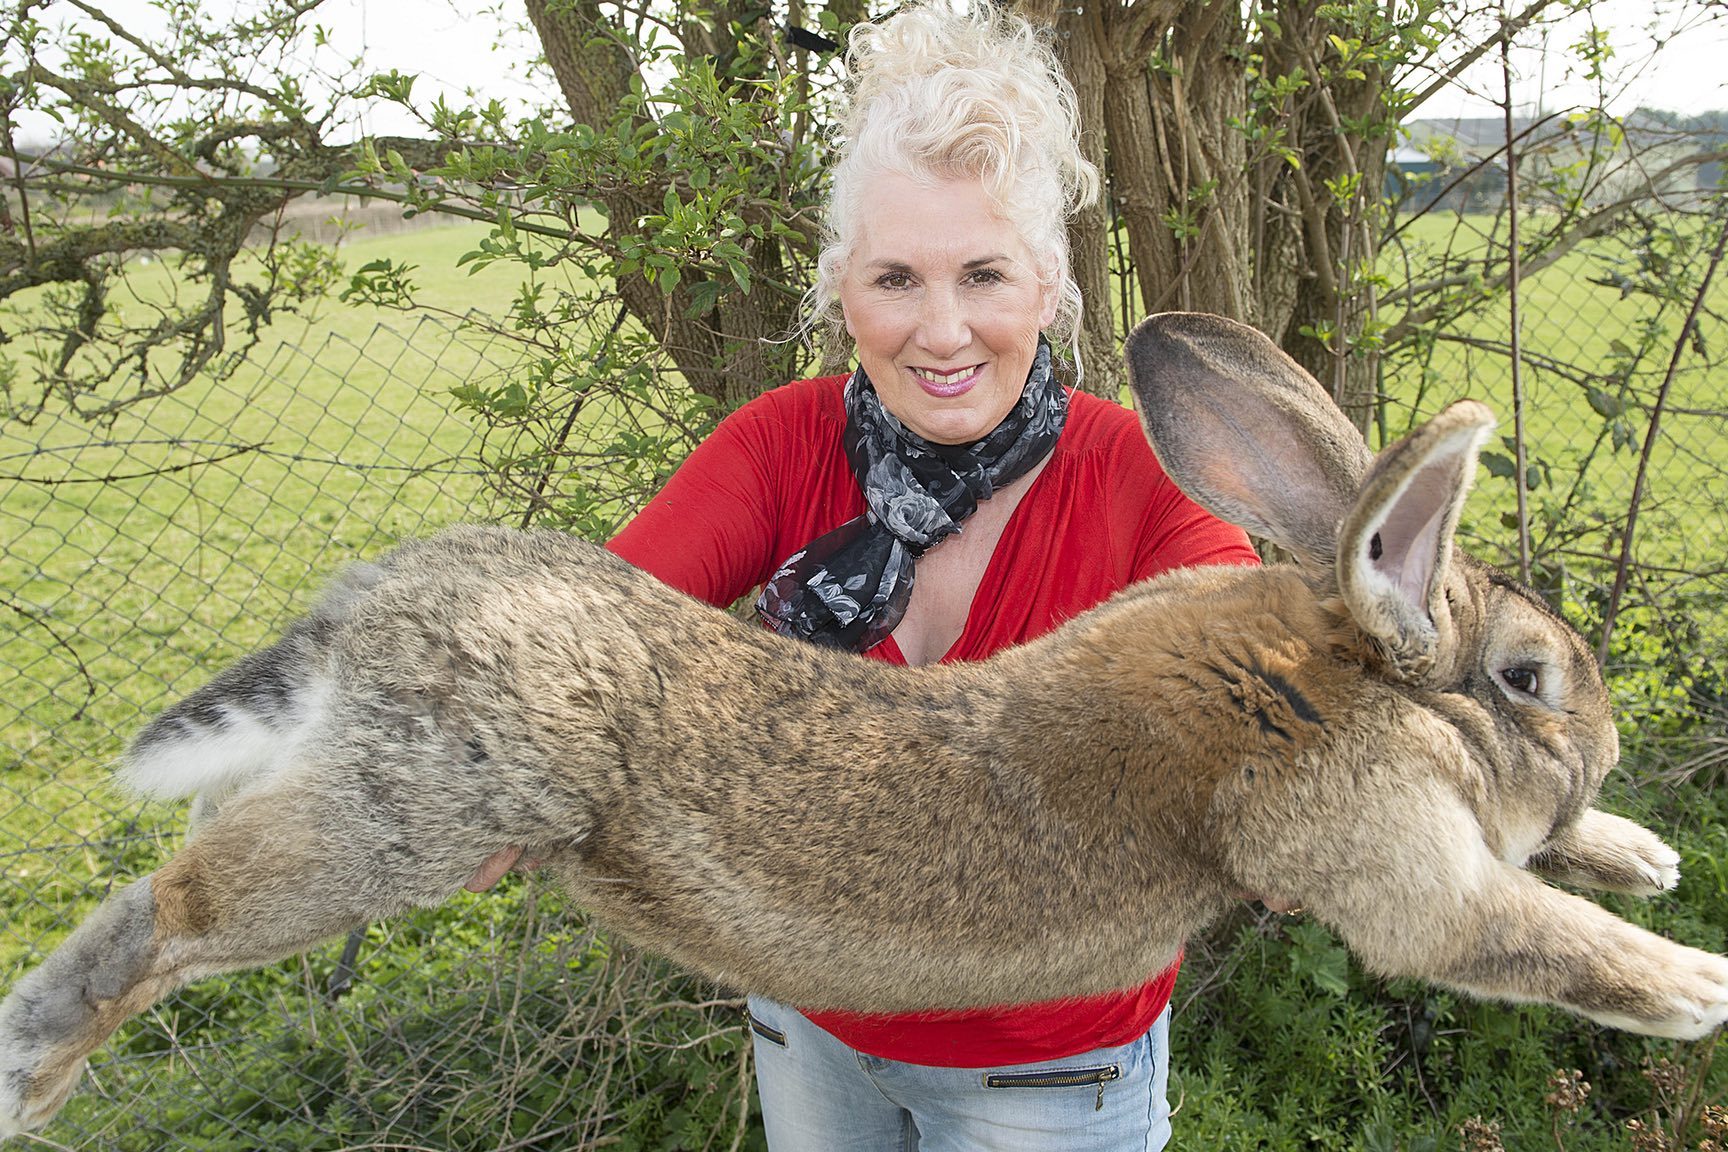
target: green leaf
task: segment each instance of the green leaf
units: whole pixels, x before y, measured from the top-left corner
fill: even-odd
[[[1498,452],[1481,452],[1480,461],[1492,476],[1503,478],[1510,478],[1516,475],[1516,465],[1512,459]]]
[[[1301,921],[1288,930],[1293,944],[1292,967],[1294,971],[1309,978],[1319,989],[1333,996],[1342,997],[1348,995],[1348,956],[1343,947],[1321,926],[1310,921]]]
[[[706,315],[713,310],[717,303],[722,289],[721,282],[713,280],[703,280],[692,285],[690,290],[691,302],[686,311],[686,315],[694,318]]]
[[[1587,390],[1587,398],[1591,408],[1600,416],[1611,419],[1621,416],[1625,409],[1624,403],[1618,398],[1594,386],[1589,386]]]

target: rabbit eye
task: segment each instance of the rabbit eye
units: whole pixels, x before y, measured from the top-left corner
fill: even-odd
[[[1527,695],[1537,695],[1540,688],[1540,677],[1538,671],[1533,668],[1515,666],[1501,670],[1500,675],[1503,682],[1514,691]]]

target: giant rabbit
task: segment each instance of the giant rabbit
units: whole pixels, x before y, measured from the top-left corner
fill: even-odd
[[[213,813],[166,865],[111,896],[0,1004],[0,1129],[13,1133],[48,1121],[75,1086],[87,1057],[123,1020],[200,975],[271,961],[405,908],[443,902],[500,850],[524,845],[577,902],[619,933],[723,984],[809,1007],[891,1012],[1007,1003],[1099,992],[1143,981],[1245,891],[1306,907],[1376,973],[1418,977],[1485,998],[1554,1003],[1614,1027],[1671,1037],[1703,1037],[1728,1016],[1728,960],[1657,937],[1544,880],[1645,895],[1674,885],[1678,857],[1648,831],[1591,805],[1618,752],[1607,693],[1587,645],[1532,592],[1452,547],[1452,534],[1492,415],[1463,400],[1374,459],[1322,389],[1261,334],[1213,316],[1174,314],[1150,318],[1128,340],[1133,394],[1156,455],[1175,482],[1206,508],[1284,546],[1297,564],[1184,570],[1138,584],[1044,638],[981,663],[903,669],[782,639],[669,589],[593,545],[552,533],[459,527],[351,569],[271,648],[249,655],[149,724],[127,754],[130,780],[149,794],[220,796]]]

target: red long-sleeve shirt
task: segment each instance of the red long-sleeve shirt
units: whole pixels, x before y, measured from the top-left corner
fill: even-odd
[[[1212,517],[1182,495],[1161,470],[1132,411],[1083,393],[1073,393],[1066,424],[1050,458],[1007,523],[976,592],[964,629],[943,660],[976,660],[1044,634],[1132,583],[1173,568],[1209,564],[1249,564],[1257,562],[1243,532]],[[864,510],[863,498],[843,450],[843,376],[803,381],[763,394],[731,415],[700,445],[664,488],[607,547],[671,585],[713,604],[726,606],[763,583],[786,556]],[[1095,997],[974,1011],[888,1016],[812,1012],[810,1019],[861,1052],[913,1063],[953,1067],[979,1067],[1053,1059],[1131,1041],[1151,1026],[1168,1001],[1177,972],[1174,964],[1140,987]],[[892,636],[864,655],[896,664],[906,663]]]

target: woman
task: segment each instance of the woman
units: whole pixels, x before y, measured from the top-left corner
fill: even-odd
[[[800,382],[764,394],[726,420],[609,548],[675,586],[720,606],[760,586],[759,613],[780,632],[900,664],[977,659],[1040,635],[1133,582],[1179,565],[1255,562],[1244,535],[1192,506],[1160,472],[1132,412],[1055,384],[1044,330],[1074,336],[1081,300],[1067,266],[1066,219],[1096,194],[1097,174],[1079,153],[1073,94],[1036,32],[1015,18],[954,15],[932,4],[853,32],[849,107],[812,308],[817,319],[843,324],[857,347],[856,373]],[[752,998],[751,1014],[763,1115],[774,1152],[856,1149],[1149,1149],[1167,1141],[1167,1021],[1174,966],[1140,987],[1096,998],[940,1015],[882,1017],[813,1012]]]

